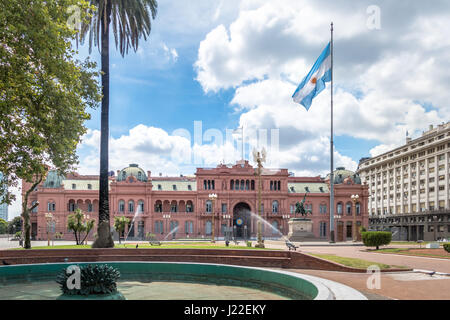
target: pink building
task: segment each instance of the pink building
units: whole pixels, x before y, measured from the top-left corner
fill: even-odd
[[[123,215],[135,221],[124,233],[129,233],[129,239],[143,239],[149,233],[155,234],[158,239],[205,238],[211,237],[213,225],[215,237],[224,238],[225,231],[233,232],[236,237],[257,237],[258,178],[255,174],[255,169],[246,161],[238,161],[234,166],[220,165],[215,168],[198,168],[194,176],[168,177],[152,176],[150,171],[145,172],[135,164],[117,172],[117,176],[110,176],[110,201],[111,227],[115,217]],[[287,169],[264,169],[261,177],[262,183],[262,216],[267,222],[262,228],[264,238],[279,238],[281,234],[287,235],[289,219],[295,217],[295,204],[301,201],[307,192],[305,208],[313,214],[307,216],[313,220],[313,232],[317,240],[329,240],[329,178],[313,177],[295,177],[289,174]],[[44,240],[48,237],[47,233],[63,233],[63,239],[74,239],[73,234],[67,230],[67,217],[78,207],[92,218],[98,219],[98,193],[99,185],[98,176],[71,174],[65,177],[58,176],[55,171],[50,171],[46,179],[30,196],[30,204],[36,200],[40,204],[32,214],[32,234],[35,239]],[[356,208],[356,225],[368,227],[368,187],[362,184],[358,175],[343,168],[338,168],[335,172],[335,215],[340,215],[335,221],[336,241],[351,239],[353,224],[353,212]],[[55,219],[55,227],[49,226],[45,213],[51,213]],[[359,194],[359,202],[354,206],[350,198],[355,194]],[[213,202],[208,196],[214,193],[218,198]],[[97,227],[91,233],[89,239],[93,238]],[[24,182],[23,191],[28,187]]]

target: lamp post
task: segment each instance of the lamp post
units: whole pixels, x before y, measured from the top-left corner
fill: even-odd
[[[215,207],[215,201],[217,198],[217,194],[209,194],[209,198],[212,202],[212,228],[211,243],[215,243]]]
[[[281,226],[279,227],[282,229],[283,229],[283,225],[287,223],[285,221],[289,220],[290,218],[290,214],[283,214],[282,216],[283,222]]]
[[[356,204],[359,199],[359,195],[357,194],[355,195],[351,195],[351,200],[352,198],[354,212],[353,215],[353,242],[356,242],[357,240],[356,220]]]
[[[264,148],[263,148],[261,152],[254,150],[253,151],[253,158],[255,162],[256,162],[258,166],[257,170],[258,180],[258,209],[259,217],[262,218],[261,205],[261,192],[262,186],[261,181],[262,167],[263,169],[262,163],[266,161],[266,152]],[[254,246],[258,248],[263,248],[265,247],[262,241],[262,229],[261,223],[258,219],[257,226],[258,226],[257,235],[257,244]]]

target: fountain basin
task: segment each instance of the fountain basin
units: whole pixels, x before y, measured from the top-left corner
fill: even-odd
[[[162,262],[103,262],[121,271],[121,280],[142,290],[147,290],[141,284],[163,283],[198,284],[206,285],[202,290],[208,290],[208,286],[214,286],[215,290],[219,296],[207,296],[206,299],[221,299],[221,288],[249,288],[262,294],[271,293],[279,297],[287,299],[303,300],[352,299],[366,299],[363,295],[353,289],[328,280],[287,271],[275,270],[253,267],[235,266],[216,264]],[[83,265],[88,263],[51,263],[47,264],[35,264],[4,266],[0,267],[0,299],[20,299],[20,296],[12,297],[14,286],[18,286],[23,284],[28,285],[29,290],[36,290],[43,296],[46,291],[53,290],[52,294],[44,297],[48,299],[54,298],[54,288],[60,289],[54,280],[58,272],[72,264]],[[137,290],[132,288],[128,290],[132,299],[146,298],[144,293],[142,297],[131,294]],[[160,296],[159,299],[174,299],[174,296]],[[199,298],[186,296],[186,300]],[[123,294],[127,299],[127,293]],[[54,286],[50,289],[52,282]]]

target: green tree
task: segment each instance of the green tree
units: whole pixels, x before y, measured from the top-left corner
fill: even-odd
[[[0,218],[0,234],[6,234],[8,229],[8,224],[5,220]]]
[[[126,227],[126,225],[128,225],[130,221],[130,219],[129,219],[124,216],[120,216],[118,217],[114,217],[114,226],[115,230],[119,233],[119,245],[121,242],[121,236],[123,233]]]
[[[86,216],[81,209],[77,208],[74,213],[68,216],[67,225],[68,230],[73,232],[75,236],[76,244],[79,245],[83,244],[87,237],[89,233],[93,228],[95,223],[95,219],[89,219],[89,216]],[[83,236],[84,233],[84,238]]]
[[[25,182],[23,191],[22,208],[24,248],[31,248],[30,236],[31,232],[30,213],[38,204],[30,206],[28,202],[29,195],[46,177],[49,167],[53,167],[62,174],[70,172],[77,163],[76,147],[87,130],[83,123],[91,117],[85,110],[89,107],[96,107],[101,98],[100,89],[97,79],[96,65],[88,60],[81,62],[74,58],[76,52],[72,47],[72,43],[76,38],[77,30],[72,28],[68,22],[71,17],[68,8],[72,5],[77,5],[86,10],[81,10],[80,19],[85,20],[88,2],[81,0],[52,0],[40,1],[18,0],[1,0],[0,5],[0,165],[0,172],[4,173],[9,187],[18,185],[20,181]],[[16,199],[11,193],[7,193],[3,201],[9,204]]]
[[[110,97],[109,42],[110,26],[112,22],[112,26],[116,47],[123,57],[128,53],[129,48],[133,48],[137,52],[140,38],[143,36],[145,41],[151,32],[151,20],[156,18],[157,4],[156,0],[91,0],[89,3],[97,9],[88,23],[83,23],[81,27],[81,33],[80,38],[82,43],[89,36],[89,49],[91,53],[93,43],[98,47],[101,55],[102,87],[101,120],[100,163],[99,208],[99,214],[98,237],[92,247],[106,248],[115,246],[110,231],[108,168],[109,157],[108,152],[109,124],[109,95]]]
[[[22,220],[20,216],[18,216],[13,219],[13,220],[8,223],[8,233],[11,234],[15,234],[16,232],[20,232],[22,229]]]

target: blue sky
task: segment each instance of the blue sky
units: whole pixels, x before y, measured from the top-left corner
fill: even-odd
[[[116,171],[132,163],[138,163],[146,170],[165,175],[192,174],[197,166],[212,167],[223,161],[230,163],[240,159],[240,140],[228,142],[219,140],[225,137],[225,130],[244,126],[246,135],[246,158],[251,160],[250,153],[267,130],[268,134],[278,132],[279,140],[276,146],[271,145],[266,166],[287,168],[298,176],[326,175],[329,171],[330,99],[328,87],[315,99],[309,111],[292,101],[291,96],[297,86],[310,69],[330,38],[330,21],[334,22],[335,67],[334,71],[335,87],[335,165],[355,170],[360,158],[380,154],[404,143],[406,131],[415,139],[430,125],[448,121],[450,115],[449,100],[450,38],[441,31],[450,29],[449,5],[447,1],[435,0],[432,7],[421,1],[374,1],[325,0],[318,2],[310,0],[198,0],[190,2],[167,0],[161,1],[149,41],[142,42],[137,53],[131,52],[123,59],[115,49],[111,48],[110,169]],[[86,123],[88,131],[78,149],[80,163],[78,171],[83,174],[98,174],[100,112],[92,109],[92,119]],[[194,141],[194,121],[201,121],[204,136],[199,143]],[[79,47],[79,58],[88,56],[87,46]],[[99,52],[94,47],[91,58],[99,63]],[[218,138],[217,143],[206,142],[210,136]]]

